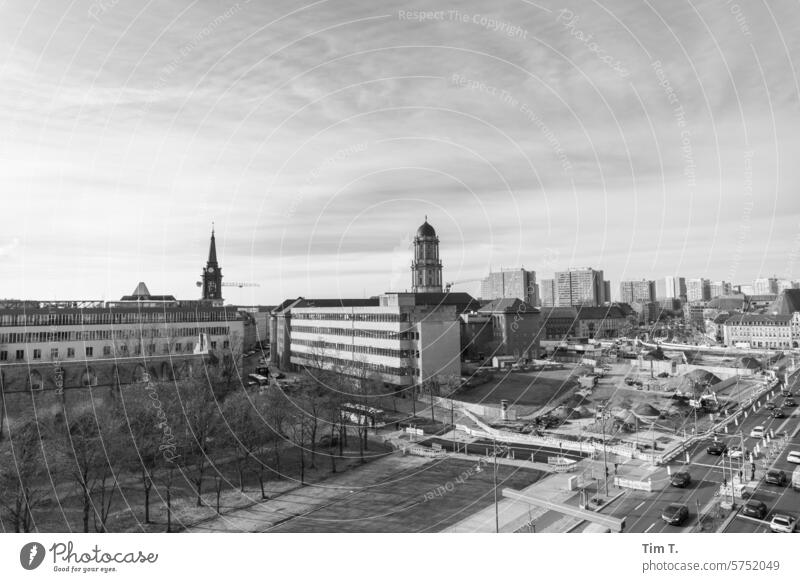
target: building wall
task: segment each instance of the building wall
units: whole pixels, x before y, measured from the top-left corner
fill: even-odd
[[[634,302],[645,303],[655,301],[656,292],[655,287],[655,281],[642,280],[640,281],[622,281],[620,284],[620,301],[629,304]]]
[[[604,286],[603,271],[597,271],[586,267],[586,269],[574,269],[555,273],[556,291],[558,306],[577,306],[581,305],[594,306],[601,305],[604,300]]]
[[[535,306],[539,301],[537,292],[536,275],[535,271],[527,271],[523,269],[510,269],[491,273],[481,282],[481,295],[483,299],[516,298]]]
[[[501,342],[495,355],[513,356],[518,359],[525,359],[530,360],[538,357],[541,321],[539,313],[502,313],[500,314],[493,314],[494,326],[499,332]]]
[[[753,348],[791,349],[800,347],[800,311],[792,316],[757,316],[731,317],[723,326],[723,333],[725,346],[736,346],[736,344],[747,344]]]
[[[50,371],[58,368],[71,369],[74,363],[79,369],[88,370],[107,362],[122,364],[131,362],[179,359],[214,352],[241,355],[244,332],[243,320],[234,312],[212,308],[196,310],[157,308],[152,310],[108,309],[74,310],[0,310],[0,367],[8,371],[5,390],[27,389],[38,376],[47,377]],[[27,371],[22,378],[9,372],[19,368]]]
[[[601,319],[580,319],[578,329],[578,337],[593,339],[612,338],[619,337],[619,331],[627,326],[627,319],[623,318],[613,318],[610,317]]]
[[[546,307],[553,307],[557,306],[557,298],[555,280],[553,279],[545,279],[541,281],[540,285],[541,299],[540,297],[541,306]]]
[[[419,306],[414,304],[414,294],[392,294],[381,297],[381,306],[335,307],[294,307],[291,313],[291,325],[287,336],[290,361],[293,366],[332,369],[351,376],[367,377],[378,373],[386,383],[403,386],[411,385],[436,377],[441,380],[446,376],[460,375],[460,331],[455,307],[443,305]],[[276,356],[282,351],[279,341]]]

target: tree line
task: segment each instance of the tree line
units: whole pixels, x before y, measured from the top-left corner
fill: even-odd
[[[6,530],[21,532],[37,531],[36,519],[56,499],[66,521],[66,507],[78,512],[82,531],[108,532],[110,517],[118,510],[138,512],[136,519],[151,525],[154,498],[166,512],[166,531],[173,531],[173,505],[179,482],[190,491],[196,506],[215,505],[220,512],[220,496],[226,484],[221,465],[234,467],[235,486],[243,493],[250,477],[262,499],[267,499],[266,483],[275,479],[294,478],[284,467],[287,456],[299,460],[297,480],[304,485],[308,469],[319,468],[322,459],[332,473],[347,450],[365,462],[370,425],[366,415],[353,422],[342,410],[353,403],[369,406],[385,391],[380,379],[365,373],[360,377],[347,376],[336,370],[307,370],[295,384],[251,388],[235,387],[228,377],[209,377],[153,382],[123,390],[109,405],[91,401],[85,406],[68,408],[53,416],[32,415],[16,422],[0,448],[0,513]],[[122,485],[140,490],[142,503],[132,504],[121,499]]]

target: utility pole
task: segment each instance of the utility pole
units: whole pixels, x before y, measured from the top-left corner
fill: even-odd
[[[499,533],[499,513],[498,509],[497,486],[497,452],[496,441],[493,437],[493,456],[494,460],[493,467],[494,503],[495,509],[495,517],[496,533]]]
[[[451,430],[453,438],[453,447],[454,453],[456,450],[456,439],[454,419],[454,402],[452,393],[450,398],[451,410]]]
[[[606,411],[604,407],[601,416],[603,447],[604,476],[604,482],[605,496],[608,497],[608,470],[607,461],[606,440],[605,431]]]

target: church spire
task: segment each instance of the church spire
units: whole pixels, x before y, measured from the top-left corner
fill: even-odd
[[[208,259],[208,263],[217,266],[218,263],[217,260],[214,225],[212,221],[212,229]]]
[[[211,302],[216,305],[223,305],[223,299],[221,294],[222,280],[222,273],[218,263],[216,249],[215,232],[213,223],[207,264],[202,273],[202,299]]]

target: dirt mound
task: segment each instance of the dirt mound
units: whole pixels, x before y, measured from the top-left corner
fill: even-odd
[[[744,369],[758,370],[762,368],[761,362],[757,359],[753,357],[749,356],[745,356],[736,361],[736,367]]]
[[[650,417],[657,417],[660,415],[660,411],[651,405],[646,403],[642,403],[634,409],[634,413],[639,416]]]
[[[551,416],[552,416],[561,420],[566,420],[572,418],[577,418],[574,413],[574,409],[566,406],[559,406],[551,412]]]
[[[702,369],[697,369],[690,372],[683,377],[688,382],[692,381],[697,383],[713,385],[718,383],[722,380],[712,373]]]

